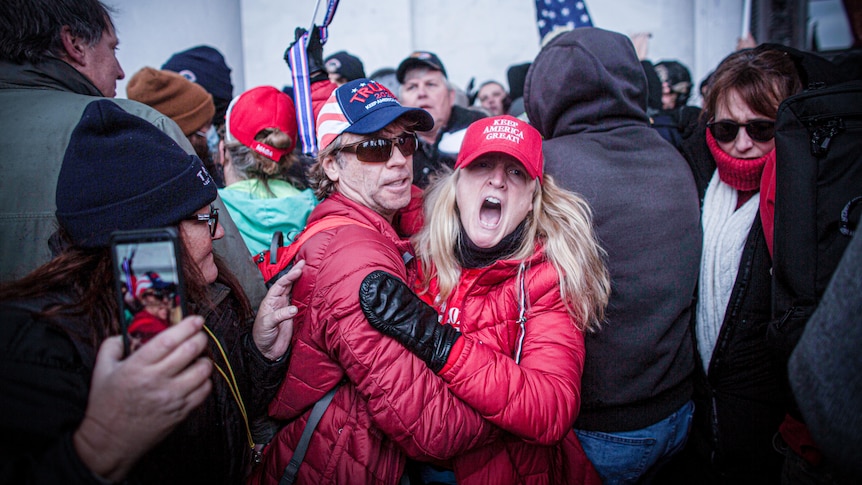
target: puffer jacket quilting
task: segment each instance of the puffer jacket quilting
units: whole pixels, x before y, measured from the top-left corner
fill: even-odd
[[[468,286],[459,308],[460,329],[467,338],[462,352],[450,369],[442,374],[453,392],[479,411],[487,419],[506,431],[497,441],[460,455],[452,463],[460,485],[493,483],[500,484],[599,483],[594,469],[587,459],[572,429],[580,407],[580,385],[585,355],[583,332],[577,329],[562,300],[557,272],[538,247],[535,255],[525,261],[524,284],[526,290],[524,331],[519,324],[519,261],[498,261],[486,268],[474,279],[462,280]],[[524,336],[518,364],[515,360],[522,332]]]
[[[304,244],[297,257],[307,262],[302,276],[294,287],[293,300],[300,310],[296,318],[291,360],[286,378],[270,409],[270,416],[286,423],[265,451],[264,460],[251,483],[276,483],[281,477],[303,430],[309,412],[314,403],[334,386],[339,388],[311,438],[305,460],[300,468],[296,483],[339,483],[396,484],[402,474],[407,456],[419,459],[446,459],[487,441],[493,426],[447,390],[445,383],[431,372],[424,363],[395,341],[383,335],[368,324],[359,307],[359,287],[363,278],[372,271],[383,270],[409,281],[405,260],[412,258],[409,242],[400,239],[386,220],[371,210],[336,194],[323,201],[312,213],[309,222],[331,215],[347,216],[376,229],[355,225],[345,225],[321,231]]]

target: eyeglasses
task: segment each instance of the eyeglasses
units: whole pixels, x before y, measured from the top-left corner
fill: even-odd
[[[706,123],[715,139],[720,142],[725,143],[732,142],[737,138],[739,127],[744,127],[750,138],[757,142],[768,142],[774,138],[775,126],[775,121],[758,119],[745,124],[741,124],[731,121],[722,121]]]
[[[386,162],[391,158],[393,151],[393,146],[397,146],[399,150],[404,157],[412,156],[415,152],[418,146],[418,140],[415,133],[407,133],[391,138],[377,137],[346,145],[340,148],[340,151],[352,152],[356,154],[358,160],[364,162],[377,163]]]
[[[201,222],[206,222],[209,226],[211,237],[215,237],[217,231],[218,225],[218,217],[219,209],[210,204],[210,214],[194,214],[190,216],[184,218],[184,220],[189,220]]]

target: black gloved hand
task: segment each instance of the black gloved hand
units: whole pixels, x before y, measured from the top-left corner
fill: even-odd
[[[307,56],[309,73],[311,78],[314,78],[316,74],[321,74],[326,75],[323,58],[323,49],[320,38],[320,32],[318,26],[314,25],[307,41],[306,52]],[[292,71],[294,66],[291,66],[289,58],[289,51],[296,43],[308,30],[298,26],[295,31],[295,39],[284,52],[284,59],[287,64]]]
[[[423,360],[433,372],[438,373],[447,361],[453,345],[461,335],[453,326],[438,324],[438,314],[434,309],[421,300],[399,279],[383,271],[377,270],[366,276],[360,287],[360,305],[366,317],[373,327],[396,340]]]

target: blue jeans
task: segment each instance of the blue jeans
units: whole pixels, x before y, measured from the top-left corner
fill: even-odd
[[[693,402],[689,401],[680,409],[661,421],[640,430],[613,433],[579,430],[575,430],[586,454],[601,477],[604,485],[647,483],[658,468],[684,447],[691,425],[694,408]]]

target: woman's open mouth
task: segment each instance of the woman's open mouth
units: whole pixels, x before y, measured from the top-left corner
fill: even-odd
[[[479,222],[484,227],[494,229],[499,223],[501,218],[502,210],[501,200],[490,196],[485,198],[480,208],[479,215]]]

